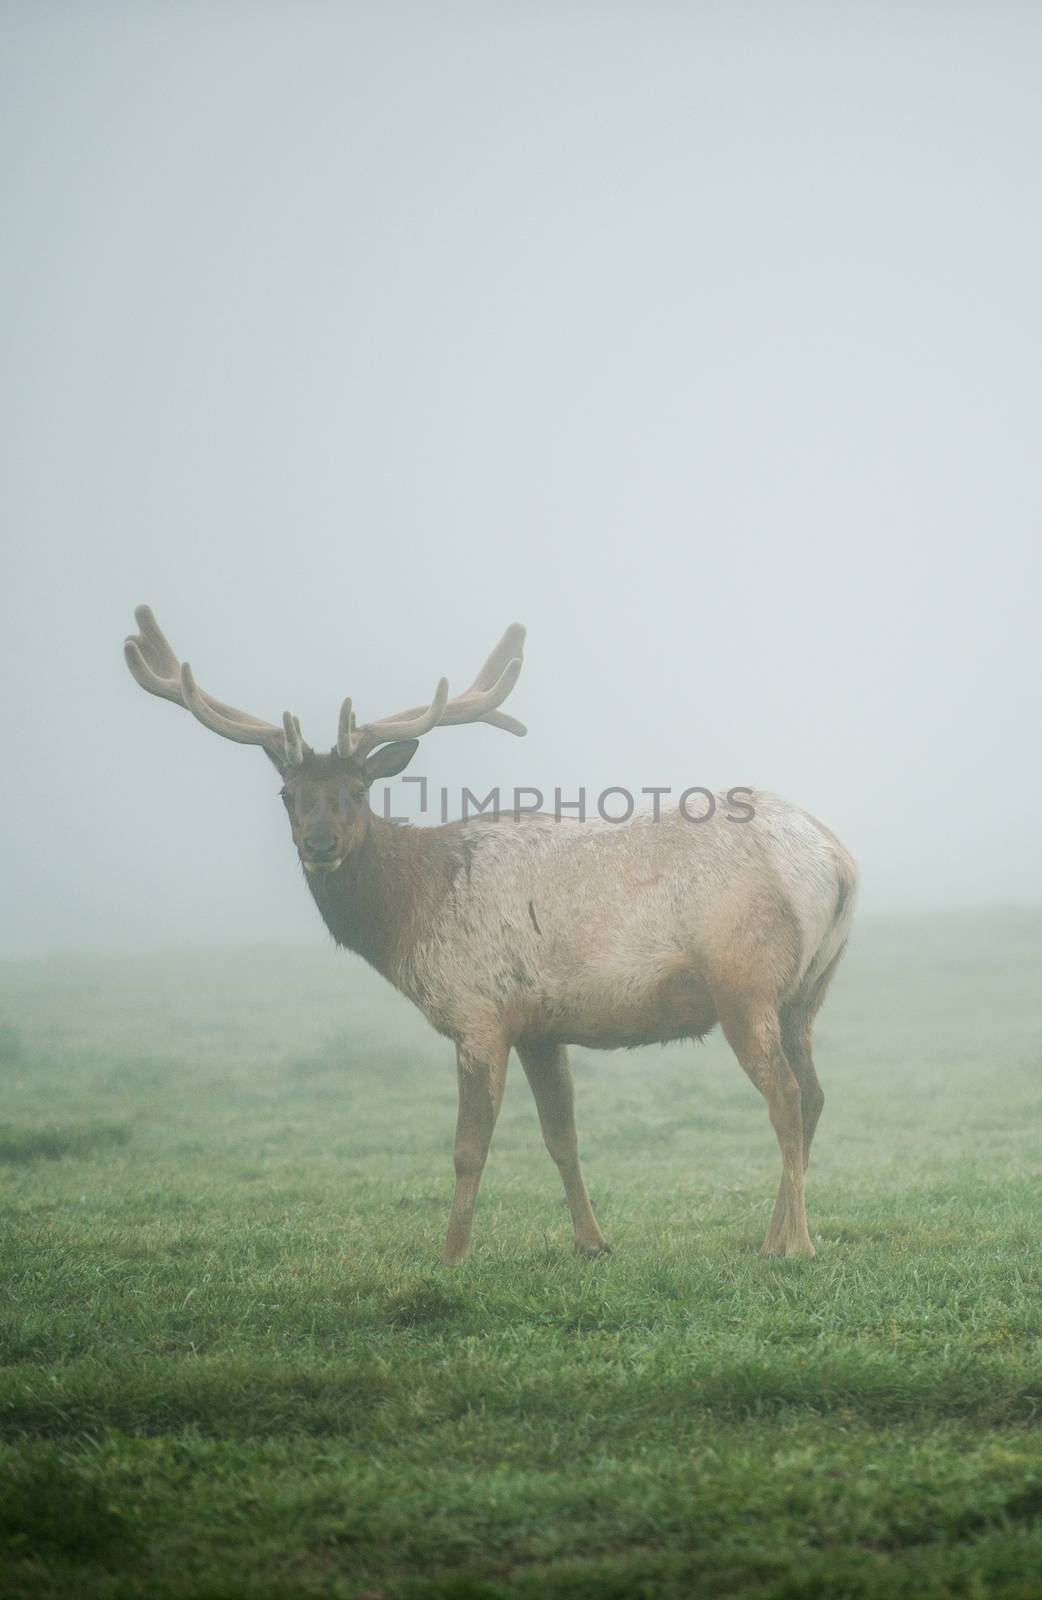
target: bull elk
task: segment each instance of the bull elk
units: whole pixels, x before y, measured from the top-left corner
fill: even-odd
[[[181,705],[217,735],[263,748],[283,778],[281,795],[311,893],[334,940],[363,956],[456,1045],[459,1100],[454,1152],[455,1190],[442,1261],[456,1264],[468,1250],[476,1198],[503,1092],[509,1051],[516,1049],[533,1092],[545,1143],[561,1174],[579,1252],[592,1255],[608,1249],[591,1207],[579,1159],[567,1044],[606,1049],[704,1036],[718,1021],[743,1070],[765,1097],[781,1151],[783,1173],[763,1253],[813,1255],[805,1213],[804,1172],[824,1099],[810,1051],[813,1023],[845,946],[856,884],[855,864],[840,842],[812,816],[760,791],[750,795],[754,816],[738,825],[721,815],[701,827],[677,813],[637,817],[623,826],[529,813],[475,817],[438,827],[404,828],[372,812],[367,797],[372,783],[400,774],[433,728],[480,721],[522,736],[525,727],[500,709],[521,672],[524,628],[509,626],[469,689],[452,699],[442,678],[429,704],[359,726],[349,698],[342,703],[336,745],[326,754],[310,749],[291,713],[273,725],[223,703],[198,687],[188,663],[180,664],[147,606],[135,612],[140,633],[125,642],[127,665],[143,689]]]

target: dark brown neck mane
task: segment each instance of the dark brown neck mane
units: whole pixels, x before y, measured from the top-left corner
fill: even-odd
[[[453,865],[445,828],[418,829],[393,823],[371,813],[365,840],[350,853],[337,871],[328,875],[308,874],[308,886],[329,931],[338,944],[359,954],[392,983],[397,984],[401,966],[429,922],[434,910],[451,883]]]

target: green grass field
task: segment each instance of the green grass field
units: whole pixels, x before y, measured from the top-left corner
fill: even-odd
[[[818,1026],[817,1061],[828,1099],[807,1188],[816,1262],[759,1259],[780,1164],[765,1108],[721,1042],[613,1055],[573,1052],[587,1177],[613,1257],[576,1260],[556,1172],[542,1148],[531,1098],[515,1063],[483,1190],[470,1262],[449,1273],[436,1265],[451,1192],[455,1081],[451,1047],[352,957],[316,948],[109,961],[67,958],[0,968],[0,1187],[4,1204],[0,1325],[0,1593],[6,1596],[141,1597],[578,1597],[1039,1597],[1042,1586],[1042,913],[862,924]]]

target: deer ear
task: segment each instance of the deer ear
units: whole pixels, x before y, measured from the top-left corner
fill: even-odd
[[[420,745],[417,738],[389,743],[373,753],[365,762],[364,771],[365,780],[369,784],[379,780],[394,777],[404,769],[412,759]]]

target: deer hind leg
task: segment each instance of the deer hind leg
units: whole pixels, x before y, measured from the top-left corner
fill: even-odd
[[[508,1051],[504,1044],[472,1048],[462,1043],[457,1046],[457,1066],[459,1101],[454,1150],[455,1188],[447,1234],[442,1255],[442,1265],[453,1265],[463,1260],[468,1252],[476,1200],[505,1086]]]
[[[802,1121],[803,1167],[807,1169],[813,1136],[824,1105],[824,1093],[817,1075],[812,1055],[813,1013],[806,1004],[797,1001],[786,1005],[781,1012],[782,1045],[791,1068],[800,1088]]]
[[[783,1049],[781,1020],[776,1004],[759,996],[741,1000],[727,997],[719,1007],[721,1026],[744,1071],[765,1097],[782,1156],[782,1175],[773,1215],[762,1251],[765,1255],[815,1255],[806,1222],[804,1191],[805,1150],[802,1087]]]
[[[800,1086],[803,1129],[804,1171],[808,1165],[811,1144],[825,1099],[812,1056],[812,1038],[814,1022],[845,949],[844,944],[807,993],[783,1006],[780,1016],[783,1048]]]
[[[592,1210],[580,1164],[574,1108],[574,1085],[565,1047],[557,1044],[527,1043],[516,1047],[534,1097],[545,1144],[561,1175],[574,1229],[576,1251],[588,1255],[597,1255],[609,1250]]]

